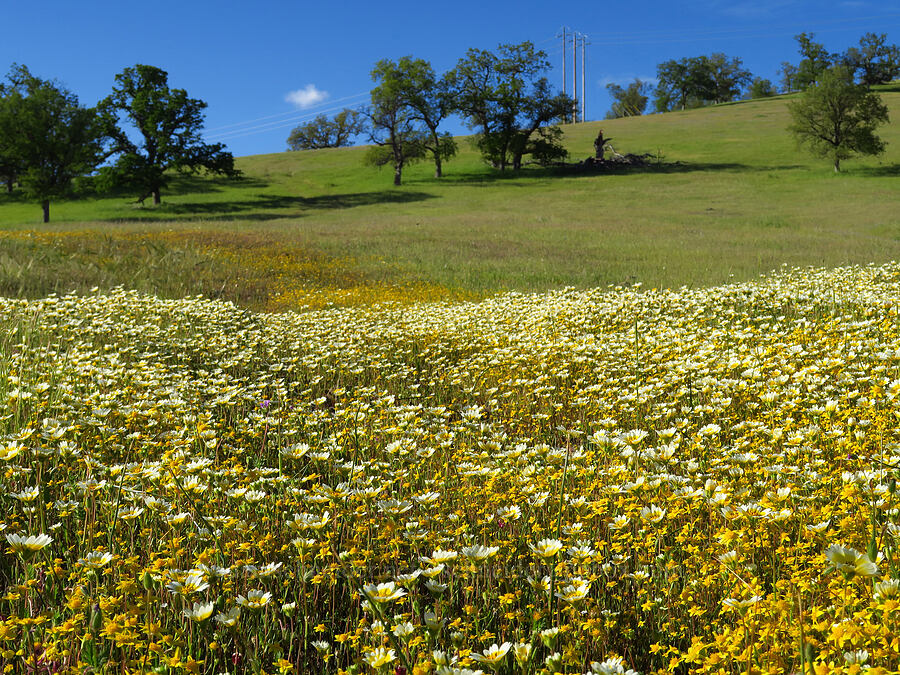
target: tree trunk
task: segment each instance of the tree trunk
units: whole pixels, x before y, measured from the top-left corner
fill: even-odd
[[[394,180],[393,182],[395,186],[401,186],[402,170],[402,164],[397,163],[394,167]]]
[[[442,178],[442,164],[441,159],[439,154],[434,154],[435,162],[435,178]]]
[[[839,158],[835,158],[834,163],[834,172],[836,173],[840,173],[840,160]]]
[[[10,176],[6,178],[6,189],[8,194],[11,194],[13,191],[13,177]]]
[[[44,223],[49,223],[50,219],[50,202],[48,199],[42,200],[43,220]]]
[[[161,202],[161,192],[160,188],[154,188],[152,191],[153,201],[154,205],[159,205]]]

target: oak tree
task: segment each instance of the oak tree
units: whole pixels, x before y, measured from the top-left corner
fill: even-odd
[[[788,105],[793,122],[788,128],[794,134],[799,145],[806,146],[814,155],[831,159],[835,172],[840,172],[840,161],[857,154],[878,155],[884,151],[885,143],[874,133],[878,126],[888,122],[888,111],[882,100],[877,94],[870,92],[864,84],[854,84],[851,71],[843,66],[835,66],[820,74],[818,83],[809,87],[797,100]]]
[[[81,106],[76,96],[59,84],[32,75],[25,66],[13,66],[8,77],[8,84],[0,86],[0,153],[6,166],[12,167],[17,182],[28,196],[41,203],[44,223],[49,222],[51,200],[72,194],[74,180],[89,175],[104,158],[105,127],[95,109]]]
[[[287,141],[289,149],[293,151],[344,147],[350,145],[352,138],[362,133],[365,129],[365,118],[359,111],[346,108],[330,119],[324,114],[319,115],[314,119],[294,128],[290,134]]]
[[[202,170],[231,177],[239,176],[232,156],[221,143],[209,144],[202,141],[203,110],[208,106],[203,100],[189,97],[184,89],[169,88],[167,72],[157,67],[139,64],[125,69],[115,77],[116,84],[111,95],[99,104],[109,120],[109,132],[114,140],[114,148],[118,157],[114,166],[106,168],[103,173],[107,184],[136,190],[140,202],[152,195],[154,205],[160,203],[162,189],[168,185],[173,172],[194,173]],[[131,135],[123,126],[127,124],[134,128]]]
[[[500,170],[510,167],[520,169],[524,155],[531,154],[538,162],[545,163],[567,156],[553,125],[570,113],[575,103],[571,97],[553,90],[544,74],[550,66],[546,53],[535,49],[532,42],[499,45],[497,53],[471,48],[446,77],[454,94],[457,110],[462,114],[470,128],[477,131],[475,141],[486,161]]]

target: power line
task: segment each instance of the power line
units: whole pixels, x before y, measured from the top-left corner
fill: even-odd
[[[319,115],[343,109],[346,106],[335,106],[324,109],[320,108],[304,113],[297,117],[265,123],[237,129],[220,134],[214,134],[211,132],[204,132],[204,135],[211,136],[219,140],[225,139],[229,140],[242,137],[290,127],[294,126],[298,123],[311,120]],[[346,100],[355,97],[348,97],[340,100]],[[357,95],[357,97],[364,95]]]
[[[695,41],[699,38],[709,38],[750,39],[762,37],[777,37],[788,33],[776,34],[772,31],[795,31],[818,32],[836,30],[832,28],[819,28],[819,26],[837,26],[841,28],[849,28],[848,24],[888,18],[900,18],[900,13],[886,14],[840,20],[820,22],[815,26],[795,24],[776,26],[758,26],[734,29],[723,29],[696,31],[679,31],[679,37],[673,39],[671,31],[658,31],[612,34],[605,32],[606,38],[599,40],[597,44],[608,45],[637,44],[663,44]],[[889,26],[880,24],[877,29],[881,30]]]
[[[213,129],[207,130],[208,133],[243,125],[279,117],[283,117],[298,114],[297,110],[289,111],[275,114],[235,123],[221,126]],[[360,93],[328,101],[328,105],[335,103],[357,98],[364,95],[368,95],[368,92]]]

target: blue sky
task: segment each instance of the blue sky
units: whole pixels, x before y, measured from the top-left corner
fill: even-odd
[[[90,106],[108,94],[119,71],[138,62],[167,69],[171,84],[210,104],[206,112],[207,139],[224,142],[236,156],[283,151],[291,128],[318,114],[364,103],[372,85],[369,74],[376,60],[411,55],[429,60],[438,72],[452,68],[469,47],[493,49],[499,44],[530,40],[547,53],[555,67],[548,77],[561,88],[562,42],[558,36],[563,25],[587,35],[585,99],[588,119],[602,119],[610,104],[605,87],[610,81],[625,84],[635,77],[652,78],[660,61],[717,52],[741,58],[754,74],[776,81],[781,61],[799,61],[793,35],[811,31],[831,51],[844,51],[868,31],[888,34],[889,43],[900,43],[900,1],[714,0],[601,3],[595,0],[493,2],[464,0],[453,2],[350,2],[161,0],[151,3],[93,0],[81,3],[44,0],[40,2],[5,2],[0,15],[0,69],[4,71],[14,62],[24,64],[39,76],[59,80]],[[571,44],[567,51],[568,86],[571,94]],[[458,134],[464,131],[457,121],[447,128]]]

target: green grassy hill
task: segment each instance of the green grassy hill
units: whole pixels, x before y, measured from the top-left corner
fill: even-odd
[[[309,287],[411,284],[437,294],[483,294],[503,289],[537,290],[570,285],[585,287],[640,282],[650,286],[706,285],[753,277],[782,265],[835,265],[900,259],[900,86],[882,90],[894,120],[879,132],[889,145],[883,157],[847,161],[842,175],[834,175],[829,164],[799,151],[787,131],[786,97],[737,103],[677,113],[566,126],[565,141],[573,160],[590,156],[600,127],[618,152],[658,154],[661,164],[647,169],[598,174],[529,168],[518,174],[500,174],[484,166],[465,138],[460,140],[460,154],[445,166],[446,178],[437,181],[427,161],[406,170],[402,188],[391,188],[392,172],[362,166],[363,147],[242,157],[237,162],[247,178],[237,184],[205,177],[178,179],[159,207],[135,205],[127,195],[53,203],[51,226],[39,226],[40,206],[0,194],[0,292],[28,294],[123,283],[166,294],[220,290],[220,294],[258,307],[267,305],[266,279],[277,275],[300,284]],[[294,262],[276,261],[283,252]]]

